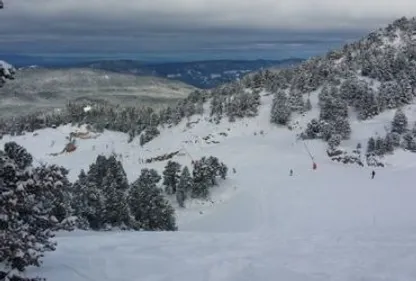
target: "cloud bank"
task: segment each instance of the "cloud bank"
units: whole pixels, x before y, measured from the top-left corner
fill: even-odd
[[[128,51],[134,49],[146,51],[198,49],[202,50],[242,48],[271,49],[277,46],[289,48],[299,48],[299,46],[315,46],[321,44],[337,44],[364,34],[371,30],[384,25],[402,16],[412,17],[416,15],[416,1],[410,0],[331,0],[168,0],[4,0],[6,8],[0,12],[0,51],[13,49],[20,50],[24,44],[31,44],[35,50],[59,45],[60,49],[76,50],[84,48],[94,50],[100,47],[103,51],[119,48]]]

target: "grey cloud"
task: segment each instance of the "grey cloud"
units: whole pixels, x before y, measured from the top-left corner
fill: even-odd
[[[416,1],[404,0],[341,0],[335,1],[325,0],[163,0],[4,0],[7,9],[0,12],[0,50],[24,49],[23,43],[30,44],[33,50],[55,48],[77,50],[85,49],[116,50],[116,49],[154,51],[170,49],[175,50],[228,50],[237,48],[241,49],[268,50],[283,48],[293,48],[320,49],[324,46],[340,45],[351,38],[355,39],[373,29],[402,16],[412,16],[416,14]]]

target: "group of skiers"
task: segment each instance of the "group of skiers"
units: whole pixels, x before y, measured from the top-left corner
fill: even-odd
[[[371,174],[371,179],[374,179],[375,175],[375,171],[373,170]],[[290,169],[290,174],[289,172],[290,176],[293,176],[293,169]],[[314,163],[313,168],[315,171],[316,169],[316,163]]]

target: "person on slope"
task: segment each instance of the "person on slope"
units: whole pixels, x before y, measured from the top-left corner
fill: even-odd
[[[371,175],[371,179],[374,179],[375,175],[375,171],[373,170]]]
[[[293,176],[293,171],[294,170],[290,169],[290,176]]]
[[[313,163],[313,170],[316,170],[317,169],[317,165],[314,161]]]

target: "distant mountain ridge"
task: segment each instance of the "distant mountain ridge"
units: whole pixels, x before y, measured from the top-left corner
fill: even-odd
[[[133,60],[108,60],[100,61],[84,64],[81,66],[97,69],[101,69],[123,73],[131,73],[137,75],[149,75],[171,79],[178,80],[196,87],[206,89],[215,87],[221,84],[231,82],[240,79],[246,74],[260,70],[270,68],[283,68],[297,65],[305,60],[298,58],[290,58],[292,59],[276,60],[211,60],[187,62],[176,62],[148,64]]]
[[[196,87],[204,89],[213,88],[221,84],[231,82],[239,79],[248,73],[270,68],[284,68],[298,65],[305,60],[301,58],[291,58],[279,60],[257,59],[259,60],[207,60],[184,62],[179,61],[175,62],[152,62],[130,59],[93,59],[86,57],[49,57],[13,54],[2,54],[1,57],[18,68],[36,67],[57,68],[89,68],[109,71],[126,74],[132,74],[140,76],[152,76],[181,81]]]

